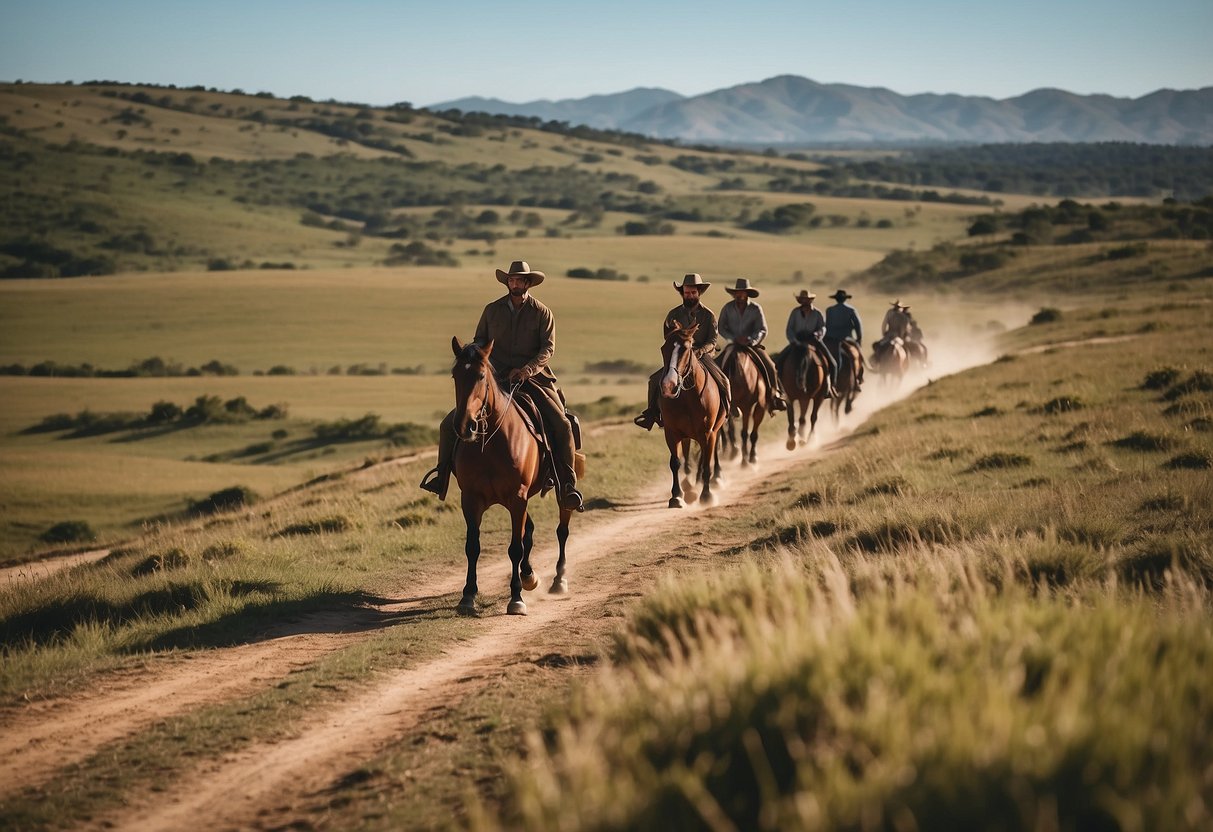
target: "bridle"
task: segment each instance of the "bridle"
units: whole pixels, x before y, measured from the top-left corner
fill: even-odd
[[[519,381],[512,386],[506,396],[506,401],[492,430],[489,429],[489,416],[491,412],[489,395],[494,389],[489,383],[489,375],[492,371],[491,366],[485,366],[485,376],[478,381],[477,385],[484,384],[485,390],[480,409],[471,419],[472,424],[467,443],[479,441],[482,449],[500,430],[503,424],[505,416],[513,402],[514,395],[523,382]],[[475,385],[469,393],[469,397],[476,391]]]
[[[676,351],[685,347],[685,353],[678,355],[678,364],[686,363],[685,372],[680,371],[679,366],[672,366],[675,357],[672,351],[670,361],[667,365],[667,370],[672,371],[678,380],[671,398],[678,398],[685,391],[693,388],[694,367],[692,361],[694,351],[691,343],[680,340],[673,345],[673,350]],[[692,384],[687,384],[689,379]]]

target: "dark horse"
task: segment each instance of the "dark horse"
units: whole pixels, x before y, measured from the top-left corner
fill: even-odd
[[[768,393],[767,383],[754,358],[746,348],[738,347],[733,350],[729,365],[725,370],[730,380],[733,407],[740,411],[741,427],[740,447],[736,439],[735,418],[731,411],[728,415],[726,436],[731,449],[730,458],[740,457],[742,465],[756,464],[756,445],[759,428],[765,418]]]
[[[850,414],[853,409],[853,403],[859,391],[859,379],[861,375],[864,361],[861,350],[849,340],[841,340],[839,344],[839,365],[835,393],[830,405],[833,422],[836,426],[840,418],[840,411],[845,403],[845,413]]]
[[[874,342],[871,363],[872,369],[881,376],[883,382],[887,384],[891,381],[895,387],[900,384],[909,367],[909,356],[900,337]]]
[[[695,441],[699,447],[698,477],[703,486],[699,498],[706,506],[715,502],[711,490],[713,464],[719,465],[716,459],[717,436],[726,418],[719,387],[695,353],[693,343],[698,324],[685,329],[675,322],[662,347],[664,374],[661,380],[660,408],[666,441],[670,452],[670,465],[673,481],[669,508],[680,508],[685,506],[679,481],[680,455],[689,464],[690,442]],[[684,486],[689,492],[691,485],[689,480]]]
[[[828,390],[826,383],[828,370],[822,357],[817,352],[802,345],[790,344],[786,349],[791,352],[781,360],[781,381],[788,399],[788,437],[786,446],[789,451],[807,443],[812,437],[818,417],[819,410]],[[806,418],[810,425],[807,439],[805,433]],[[801,409],[798,422],[795,415],[797,406]]]
[[[451,339],[456,361],[452,370],[455,389],[454,426],[461,443],[455,455],[453,471],[461,489],[461,505],[467,529],[465,548],[468,566],[466,583],[457,610],[463,614],[474,614],[477,590],[476,569],[480,551],[480,522],[487,508],[499,504],[508,510],[512,520],[509,554],[512,565],[508,614],[527,614],[521,591],[535,589],[539,582],[530,564],[534,525],[527,512],[528,499],[543,490],[546,480],[542,473],[540,447],[512,396],[506,394],[496,382],[489,360],[494,342],[479,346],[473,342],[464,346],[455,338]],[[566,593],[565,552],[572,510],[560,508],[558,529],[559,555],[550,593]]]

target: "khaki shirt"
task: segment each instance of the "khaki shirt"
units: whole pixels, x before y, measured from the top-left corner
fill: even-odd
[[[735,301],[731,301],[723,307],[718,318],[720,336],[731,344],[741,337],[748,337],[753,345],[761,344],[767,335],[767,324],[763,309],[757,302],[750,300],[740,311]]]
[[[712,311],[700,303],[690,312],[683,303],[668,312],[663,326],[663,338],[668,336],[673,329],[673,324],[676,320],[685,330],[696,324],[700,325],[693,340],[693,346],[697,355],[701,358],[714,356],[716,351],[717,333],[717,319]]]
[[[550,309],[529,294],[516,312],[511,309],[511,300],[509,294],[486,305],[476,329],[475,341],[483,346],[491,339],[495,344],[489,358],[496,374],[504,377],[512,369],[523,368],[531,375],[555,380],[555,376],[548,366],[555,349],[554,318]]]

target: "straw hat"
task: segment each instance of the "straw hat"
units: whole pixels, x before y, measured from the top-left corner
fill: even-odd
[[[729,293],[736,294],[745,293],[749,297],[754,298],[759,296],[759,291],[751,285],[747,278],[738,278],[734,287],[726,288]]]
[[[798,293],[794,295],[794,299],[799,303],[809,300],[815,299],[818,296],[806,289],[801,289]]]

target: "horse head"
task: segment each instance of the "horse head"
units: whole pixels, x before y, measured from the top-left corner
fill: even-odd
[[[492,339],[482,347],[473,341],[465,345],[460,343],[457,337],[452,337],[452,347],[456,360],[452,369],[452,376],[455,387],[455,427],[458,438],[469,443],[485,432],[490,399],[496,387],[489,358],[494,345]]]
[[[672,329],[667,335],[661,351],[665,370],[661,380],[661,394],[668,398],[675,398],[687,387],[688,378],[692,371],[692,363],[695,359],[693,339],[699,327],[698,323],[684,329],[679,322],[674,321]]]

